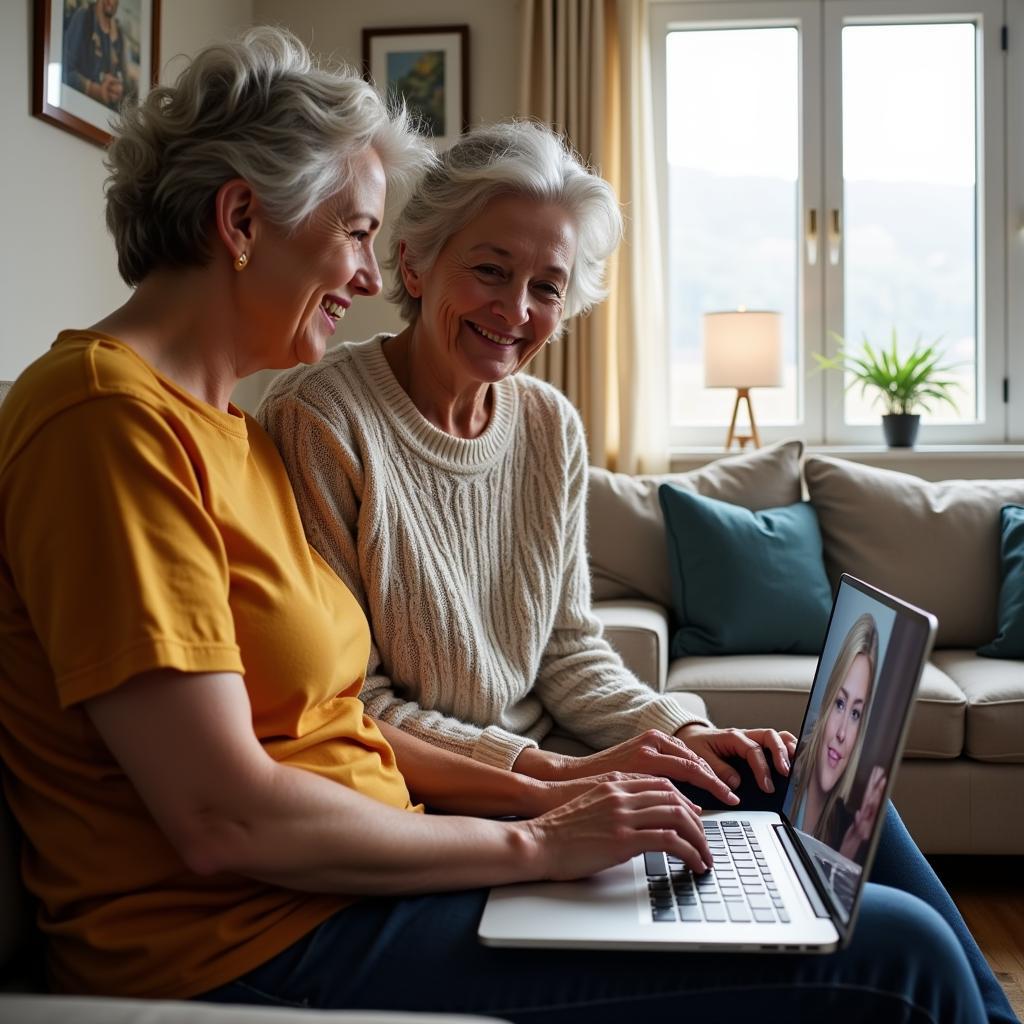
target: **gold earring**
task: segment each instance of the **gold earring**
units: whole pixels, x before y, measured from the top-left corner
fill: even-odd
[[[233,266],[236,271],[241,271],[245,269],[249,260],[247,252],[241,252],[234,261]]]

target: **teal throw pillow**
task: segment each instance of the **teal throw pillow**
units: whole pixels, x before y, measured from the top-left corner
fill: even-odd
[[[1008,505],[1001,508],[1001,584],[997,615],[998,623],[997,635],[993,641],[978,649],[978,654],[987,657],[1013,659],[1024,659],[1024,506]]]
[[[671,656],[774,653],[819,654],[833,601],[823,562],[821,536],[814,508],[807,502],[754,512],[732,504],[684,491],[670,484],[663,484],[658,490],[667,532],[676,627],[671,646]]]

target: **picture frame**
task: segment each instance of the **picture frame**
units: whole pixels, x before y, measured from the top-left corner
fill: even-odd
[[[157,80],[159,68],[160,0],[34,0],[33,87],[33,115],[103,147],[110,142],[110,119],[127,98],[144,99]]]
[[[400,95],[420,122],[436,149],[445,149],[469,126],[469,35],[468,24],[430,27],[399,27],[365,28],[362,33],[363,74],[384,97]]]

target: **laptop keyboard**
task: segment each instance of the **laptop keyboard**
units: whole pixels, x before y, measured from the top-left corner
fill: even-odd
[[[704,822],[705,835],[715,863],[713,868],[703,875],[695,875],[676,857],[659,853],[645,853],[644,858],[653,922],[733,922],[788,923],[790,918],[749,820],[715,820]]]

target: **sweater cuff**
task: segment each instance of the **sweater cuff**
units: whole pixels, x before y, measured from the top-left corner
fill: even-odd
[[[666,695],[661,695],[657,700],[653,701],[645,708],[641,718],[643,729],[653,728],[673,736],[683,726],[693,723],[711,726],[709,721],[686,710],[677,702]]]
[[[490,725],[481,732],[472,752],[472,758],[476,761],[507,770],[511,770],[521,751],[527,747],[535,747],[539,745],[534,741]]]

